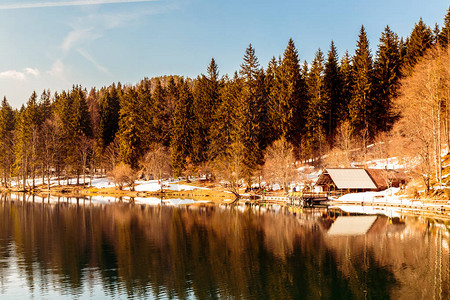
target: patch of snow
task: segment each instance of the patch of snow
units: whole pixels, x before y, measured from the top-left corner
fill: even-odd
[[[94,178],[92,181],[91,186],[99,189],[104,188],[114,187],[115,186],[113,182],[110,179],[106,178]]]
[[[191,204],[195,203],[195,201],[191,199],[169,199],[167,200],[163,200],[165,204],[172,205],[177,206],[175,205],[180,205]]]
[[[152,197],[151,198],[137,197],[133,199],[136,201],[134,202],[149,205],[160,205],[162,204],[161,199]]]
[[[397,211],[399,210],[385,207],[383,207],[363,206],[359,205],[340,205],[336,206],[329,207],[331,208],[338,208],[346,212],[351,213],[356,213],[372,215],[381,214],[392,218],[393,217],[399,217],[402,215]]]
[[[342,196],[337,200],[344,202],[353,202],[351,203],[360,202],[395,202],[401,200],[400,196],[395,195],[401,189],[397,188],[391,188],[386,190],[377,192],[368,192],[354,193],[350,193]]]

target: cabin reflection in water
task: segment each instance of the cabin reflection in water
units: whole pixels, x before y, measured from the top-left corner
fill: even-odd
[[[301,299],[382,299],[386,298],[399,299],[449,299],[449,270],[448,225],[429,220],[421,220],[417,218],[391,219],[379,216],[364,234],[329,234],[339,229],[339,217],[335,220],[325,211],[312,210],[294,215],[282,207],[197,205],[189,206],[140,205],[124,203],[100,204],[81,199],[68,202],[61,198],[59,203],[36,197],[34,202],[3,196],[0,202],[0,297],[48,298],[68,295],[79,298],[90,297],[188,298]],[[22,295],[14,294],[18,289]]]

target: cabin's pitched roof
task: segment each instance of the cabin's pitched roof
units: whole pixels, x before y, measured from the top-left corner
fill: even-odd
[[[377,189],[377,187],[373,180],[370,176],[365,169],[350,168],[346,169],[338,168],[340,169],[326,169],[323,175],[328,174],[338,189]]]
[[[331,236],[352,235],[363,235],[367,233],[371,229],[378,217],[376,216],[339,216],[336,220],[331,226],[327,234]]]

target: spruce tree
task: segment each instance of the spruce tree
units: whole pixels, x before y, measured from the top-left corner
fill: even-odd
[[[327,101],[325,93],[324,76],[324,59],[322,51],[318,48],[306,81],[308,89],[308,104],[306,118],[306,147],[309,158],[321,157],[325,149],[326,135],[326,122],[328,118]]]
[[[144,78],[136,87],[139,106],[140,106],[140,111],[138,125],[139,135],[142,142],[142,154],[147,153],[150,149],[152,144],[158,141],[159,138],[157,133],[155,124],[153,123],[154,105],[151,89],[152,89],[151,81],[147,78]]]
[[[118,136],[119,142],[119,157],[120,161],[131,166],[133,168],[137,168],[139,159],[142,155],[142,145],[140,137],[139,123],[140,115],[140,109],[137,92],[135,87],[130,87],[125,90],[123,95],[120,99],[120,104],[121,104]]]
[[[99,113],[100,117],[99,124],[99,136],[101,145],[103,149],[113,142],[117,133],[119,129],[120,101],[119,93],[115,84],[108,87],[99,101]]]
[[[152,94],[153,104],[153,110],[152,114],[153,118],[152,123],[155,131],[156,141],[163,144],[167,148],[170,144],[170,134],[169,129],[172,125],[169,124],[170,120],[166,115],[165,98],[165,92],[166,92],[163,88],[159,79],[157,79],[154,85],[155,86]]]
[[[1,169],[2,185],[5,187],[9,187],[13,170],[13,166],[15,158],[14,153],[14,140],[15,120],[15,116],[14,111],[7,101],[5,96],[1,104],[0,113],[0,165]]]
[[[352,60],[349,54],[347,50],[341,60],[340,66],[340,70],[339,74],[342,81],[341,100],[340,106],[338,107],[339,123],[341,123],[345,121],[349,121],[349,105],[352,97],[353,87],[353,71]]]
[[[243,87],[240,94],[241,110],[239,113],[245,117],[242,121],[242,126],[244,130],[243,144],[245,148],[245,157],[246,175],[247,183],[250,183],[252,175],[258,164],[262,163],[263,156],[262,152],[265,147],[265,130],[267,122],[267,112],[263,70],[260,67],[259,62],[255,54],[255,50],[250,43],[244,56],[244,61],[241,65],[240,74],[242,79]]]
[[[192,147],[191,142],[192,130],[191,132],[192,124],[192,111],[193,97],[189,87],[185,81],[180,81],[177,93],[179,98],[178,99],[174,114],[174,118],[173,129],[171,133],[171,141],[170,146],[172,158],[172,165],[174,177],[182,176],[186,168],[187,159],[191,152]]]
[[[294,145],[299,145],[301,138],[304,134],[304,111],[306,107],[306,86],[305,81],[301,73],[297,49],[292,39],[290,39],[284,53],[283,58],[276,71],[273,85],[269,97],[269,108],[268,112],[275,131],[274,139],[278,139],[283,136]]]
[[[227,150],[232,141],[232,136],[235,137],[243,135],[241,130],[243,121],[241,121],[242,117],[240,116],[241,110],[239,107],[241,104],[239,95],[242,93],[242,81],[236,73],[235,77],[231,80],[225,77],[223,87],[220,91],[220,103],[213,117],[212,125],[210,131],[210,142],[208,150],[208,157],[217,164],[221,161],[226,161]]]
[[[202,75],[198,77],[194,85],[193,94],[194,98],[193,107],[193,116],[194,120],[193,124],[192,151],[192,160],[195,164],[199,164],[208,160],[208,151],[210,140],[210,131],[212,124],[214,115],[217,109],[219,102],[219,92],[220,85],[218,68],[213,58],[207,69],[207,75]]]
[[[349,116],[353,128],[363,139],[363,141],[367,142],[369,137],[373,136],[374,133],[372,124],[370,107],[371,108],[373,85],[373,67],[372,58],[369,47],[369,43],[367,37],[364,27],[362,25],[360,32],[356,50],[353,59],[353,91],[351,100],[349,106]]]
[[[325,65],[324,76],[324,96],[326,103],[326,108],[328,116],[325,121],[326,134],[329,146],[332,146],[335,133],[339,123],[340,113],[340,108],[342,105],[342,81],[340,77],[340,74],[337,51],[333,41],[332,40]]]
[[[401,62],[398,36],[387,26],[382,33],[378,47],[374,70],[375,76],[375,83],[374,88],[376,92],[376,97],[374,97],[373,108],[372,110],[374,119],[376,123],[377,131],[388,131],[392,126],[396,118],[392,105],[392,99],[396,97],[400,75],[400,66]]]
[[[431,29],[423,22],[422,18],[420,18],[419,22],[415,24],[414,28],[408,40],[407,47],[407,51],[405,61],[408,73],[411,73],[414,67],[420,58],[424,55],[425,51],[431,47],[433,43],[432,33]]]
[[[439,43],[444,47],[445,47],[449,44],[450,40],[450,5],[449,7],[446,14],[444,19],[444,23],[439,35]]]

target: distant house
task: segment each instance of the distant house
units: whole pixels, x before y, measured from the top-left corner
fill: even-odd
[[[392,187],[398,187],[407,183],[407,178],[405,174],[401,172],[390,170],[364,169],[359,168],[331,168],[325,170],[318,179],[316,183],[316,186],[320,187],[322,191],[326,192],[333,191],[356,192],[375,191],[383,190]]]

